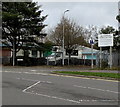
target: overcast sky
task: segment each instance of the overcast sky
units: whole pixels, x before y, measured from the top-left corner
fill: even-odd
[[[43,11],[42,15],[48,15],[47,19],[45,20],[45,24],[49,25],[48,26],[47,29],[51,28],[57,25],[57,23],[59,23],[61,18],[63,14],[66,9],[67,9],[71,10],[65,14],[65,17],[67,17],[73,20],[80,25],[85,27],[91,25],[92,25],[100,27],[108,25],[112,26],[116,28],[118,27],[118,23],[117,22],[116,17],[118,14],[118,3],[116,2],[39,2],[38,0],[34,0],[34,1],[38,1],[38,4],[43,6],[41,8]]]

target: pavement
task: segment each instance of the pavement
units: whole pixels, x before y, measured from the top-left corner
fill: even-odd
[[[5,105],[118,105],[118,100],[119,102],[118,96],[120,92],[118,92],[118,81],[110,80],[95,79],[87,78],[76,77],[66,76],[62,76],[49,73],[54,69],[47,68],[35,67],[3,67],[2,72],[2,104]],[[59,69],[57,68],[53,70]]]
[[[5,72],[3,71],[8,71],[23,72],[28,72],[26,71],[32,72],[36,72],[47,73],[51,73],[53,71],[73,71],[88,72],[100,72],[115,73],[119,73],[119,71],[117,70],[90,70],[90,66],[63,66],[65,67],[61,66],[30,66],[32,67],[28,66],[29,67],[23,66],[14,66],[16,67],[10,66],[2,66],[2,71]]]

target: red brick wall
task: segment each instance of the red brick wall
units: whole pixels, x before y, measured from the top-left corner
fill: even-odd
[[[2,48],[4,49],[0,49],[0,56],[4,57],[9,56],[11,56],[11,50],[10,49],[6,49]]]

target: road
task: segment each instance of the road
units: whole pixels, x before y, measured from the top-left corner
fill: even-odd
[[[97,79],[99,80],[93,79],[79,77],[65,76],[54,75],[56,74],[45,73],[41,72],[41,73],[30,72],[26,70],[26,72],[21,72],[7,71],[2,72],[2,104],[5,105],[118,105],[118,93],[119,95],[118,88],[118,83],[117,81],[109,80],[103,80]]]

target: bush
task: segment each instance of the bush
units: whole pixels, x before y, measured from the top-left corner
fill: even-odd
[[[100,69],[104,69],[109,66],[108,65],[107,61],[102,61],[101,66],[102,68]]]
[[[25,56],[17,56],[16,59],[16,65],[21,66],[33,66],[42,65],[46,65],[46,59],[44,57],[40,58],[24,57]],[[12,57],[11,59],[11,65],[12,63]]]
[[[90,66],[91,64],[91,60],[87,59],[84,60],[84,59],[71,58],[70,61],[69,65],[70,64],[71,65],[85,65]],[[57,65],[62,65],[62,59],[58,60],[57,61]],[[56,63],[53,61],[49,61],[49,65],[54,65]],[[65,65],[68,65],[68,60],[69,59],[65,59],[64,62]],[[95,65],[96,64],[96,60],[93,60],[93,64]]]

